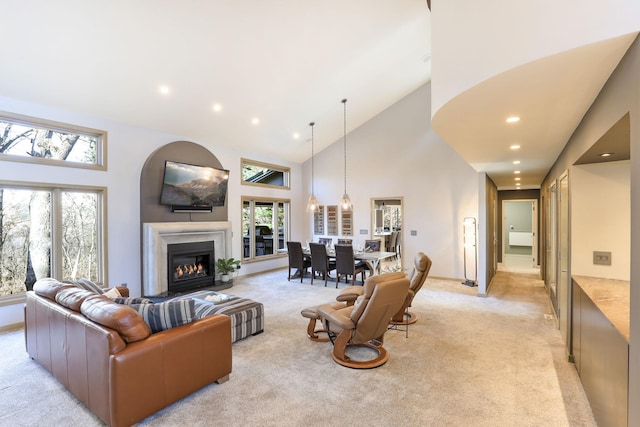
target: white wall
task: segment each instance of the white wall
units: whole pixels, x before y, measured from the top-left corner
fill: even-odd
[[[0,161],[0,180],[105,186],[108,190],[108,284],[127,283],[133,296],[141,294],[140,217],[140,176],[143,164],[152,152],[165,144],[179,140],[189,140],[204,146],[217,156],[225,168],[229,169],[232,177],[229,184],[228,217],[232,223],[234,236],[242,236],[240,195],[258,195],[291,199],[293,211],[304,209],[301,199],[301,181],[294,179],[291,184],[291,190],[274,190],[240,185],[240,158],[244,157],[289,167],[294,177],[299,177],[301,168],[299,164],[239,151],[219,145],[214,134],[208,141],[198,141],[153,130],[141,128],[72,112],[0,97],[0,111],[15,113],[108,131],[108,172]],[[0,307],[0,327],[21,322],[23,314],[21,305]],[[274,260],[242,265],[241,275],[287,265],[286,257]],[[238,238],[234,238],[233,253],[235,258],[241,258],[242,247]],[[293,218],[293,230],[299,234],[303,224]]]
[[[347,191],[354,205],[353,218],[354,244],[364,243],[371,235],[371,198],[404,197],[403,235],[405,267],[413,265],[413,258],[417,252],[423,251],[434,260],[429,276],[460,278],[464,276],[463,268],[462,223],[465,216],[478,217],[478,174],[447,144],[431,129],[430,84],[426,84],[347,135]],[[343,141],[342,138],[315,156],[315,193],[321,205],[337,205],[344,190],[344,170]],[[312,214],[306,214],[307,234],[299,237],[301,241],[313,240]],[[307,193],[302,196],[308,197],[310,190],[310,160],[303,164]],[[349,111],[358,109],[358,99],[348,99],[347,124]],[[322,134],[322,123],[316,123],[315,135]],[[359,235],[360,229],[367,229],[368,235]],[[417,236],[410,236],[410,230],[416,230]],[[341,112],[341,105],[337,102],[336,109]]]
[[[630,161],[619,161],[606,163],[574,166],[570,171],[571,191],[571,274],[622,280],[630,280],[630,229],[631,225],[630,190]],[[606,251],[612,253],[612,266],[593,265],[593,251]]]

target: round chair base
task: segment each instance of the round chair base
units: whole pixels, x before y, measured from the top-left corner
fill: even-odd
[[[332,357],[335,362],[343,366],[355,369],[370,369],[379,367],[386,363],[389,357],[388,351],[384,347],[375,345],[368,343],[364,344],[355,344],[347,346],[347,348],[352,347],[366,347],[372,349],[378,353],[378,356],[374,359],[362,361],[356,361],[349,358],[345,360],[339,358],[332,352]]]
[[[418,320],[418,316],[410,312],[406,312],[408,313],[404,313],[403,320],[401,321],[396,321],[392,319],[389,324],[396,325],[409,325],[414,323]]]

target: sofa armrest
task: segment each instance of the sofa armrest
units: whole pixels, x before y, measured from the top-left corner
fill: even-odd
[[[212,315],[185,325],[153,334],[144,340],[130,344],[123,350],[111,356],[110,362],[111,382],[110,392],[111,408],[111,419],[114,425],[131,425],[201,388],[213,382],[226,380],[232,368],[231,329],[230,317],[223,315]]]

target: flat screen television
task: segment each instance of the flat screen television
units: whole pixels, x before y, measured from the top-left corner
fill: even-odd
[[[224,206],[226,200],[229,171],[212,167],[195,165],[171,161],[165,161],[165,165],[160,204],[178,207],[203,207]]]

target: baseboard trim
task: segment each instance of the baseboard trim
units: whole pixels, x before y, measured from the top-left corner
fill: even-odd
[[[24,322],[21,322],[17,323],[0,327],[0,333],[9,332],[25,328],[24,327]]]

